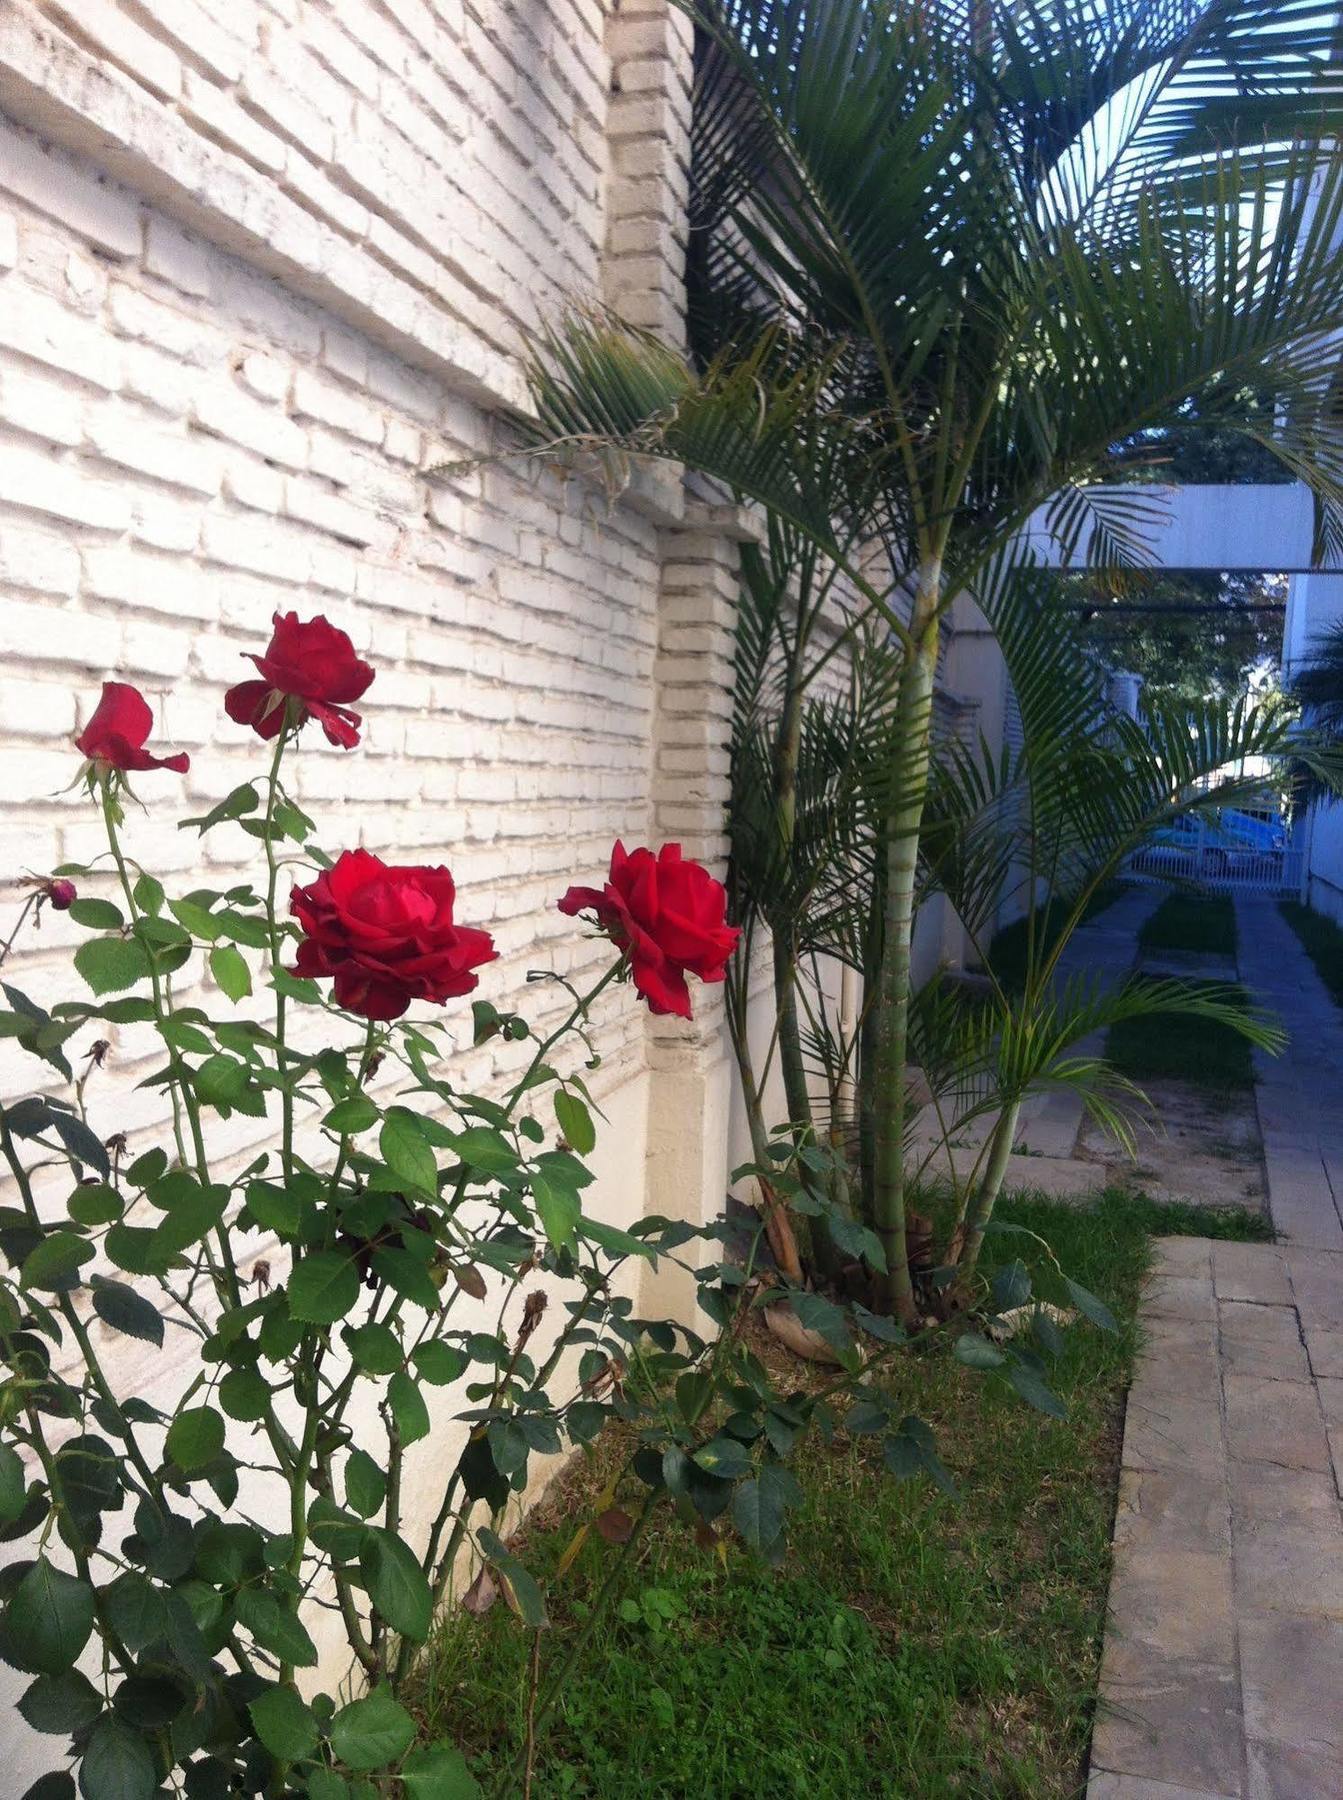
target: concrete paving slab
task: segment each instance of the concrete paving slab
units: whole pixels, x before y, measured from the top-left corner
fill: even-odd
[[[1233,1242],[1213,1242],[1212,1263],[1215,1293],[1220,1301],[1252,1301],[1276,1305],[1290,1305],[1292,1298],[1287,1271],[1277,1255],[1263,1256],[1263,1246]]]
[[[1223,1382],[1228,1454],[1242,1460],[1274,1462],[1290,1468],[1327,1471],[1330,1467],[1329,1448],[1317,1399],[1312,1388],[1256,1376],[1226,1374]]]
[[[1343,1534],[1321,1515],[1308,1515],[1289,1521],[1239,1520],[1235,1533],[1234,1557],[1236,1606],[1242,1617],[1249,1615],[1286,1614],[1298,1617],[1320,1617],[1343,1621]]]

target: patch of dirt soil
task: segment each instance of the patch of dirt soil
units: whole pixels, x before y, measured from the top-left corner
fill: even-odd
[[[1252,1094],[1225,1095],[1191,1084],[1175,1081],[1146,1081],[1143,1085],[1155,1114],[1138,1127],[1137,1161],[1090,1119],[1085,1121],[1079,1140],[1078,1157],[1105,1167],[1115,1182],[1158,1197],[1178,1196],[1208,1206],[1238,1205],[1264,1214],[1267,1209],[1267,1193],[1256,1113]]]

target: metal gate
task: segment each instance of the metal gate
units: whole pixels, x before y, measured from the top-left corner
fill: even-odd
[[[1146,845],[1127,858],[1123,872],[1128,879],[1187,882],[1215,891],[1264,893],[1300,896],[1304,872],[1304,847],[1289,839],[1287,846],[1275,850],[1244,848],[1209,841],[1201,823],[1195,842],[1188,843],[1158,843]]]

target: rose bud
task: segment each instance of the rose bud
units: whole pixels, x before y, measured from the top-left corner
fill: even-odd
[[[54,911],[67,911],[77,898],[77,890],[74,883],[67,878],[52,878],[46,885],[45,890],[46,898]]]
[[[129,684],[108,681],[103,683],[102,695],[85,729],[75,740],[76,746],[88,760],[94,771],[123,773],[166,768],[184,774],[189,766],[189,758],[184,752],[163,759],[146,751],[144,746],[153,727],[151,708],[139,691]]]

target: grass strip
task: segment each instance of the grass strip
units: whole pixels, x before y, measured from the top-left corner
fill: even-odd
[[[1283,900],[1278,903],[1281,914],[1292,929],[1313,964],[1318,975],[1336,1003],[1343,1006],[1343,928],[1327,916],[1298,901]]]
[[[961,1491],[954,1501],[923,1482],[897,1482],[882,1470],[877,1440],[838,1433],[832,1445],[812,1444],[796,1469],[805,1494],[782,1569],[768,1570],[731,1545],[723,1561],[665,1512],[639,1550],[622,1602],[599,1626],[537,1757],[534,1794],[597,1800],[736,1800],[983,1797],[1049,1800],[1081,1791],[1096,1687],[1123,1411],[1136,1337],[1130,1322],[1116,1339],[1083,1324],[1070,1330],[1049,1380],[1070,1409],[1062,1422],[1031,1411],[995,1377],[973,1374],[942,1349],[914,1350],[894,1366],[889,1383],[902,1405],[930,1423]],[[523,1734],[530,1637],[499,1604],[483,1620],[452,1614],[427,1652],[420,1709],[427,1733],[462,1743],[483,1781],[505,1765]],[[1153,1232],[1263,1238],[1263,1223],[1236,1210],[1215,1212],[1107,1191],[1090,1209],[1025,1195],[1001,1202],[1000,1215],[1045,1237],[1067,1270],[1131,1322]],[[610,1471],[600,1449],[529,1522],[522,1547],[529,1566],[545,1580]],[[564,1579],[550,1582],[551,1629],[542,1642],[543,1667],[558,1663],[616,1552],[593,1535]],[[1010,1261],[1021,1239],[989,1240]],[[793,1364],[799,1388],[812,1377],[805,1365]]]
[[[1253,1054],[1249,1040],[1230,1026],[1194,1016],[1166,1013],[1123,1019],[1110,1028],[1104,1054],[1119,1072],[1139,1085],[1160,1080],[1179,1080],[1216,1093],[1235,1094],[1252,1090],[1254,1083]],[[1249,1009],[1252,1001],[1244,988],[1227,986],[1225,996]]]
[[[1143,952],[1165,950],[1234,958],[1238,949],[1234,903],[1229,896],[1176,893],[1169,896],[1146,921],[1139,932],[1138,943]]]

